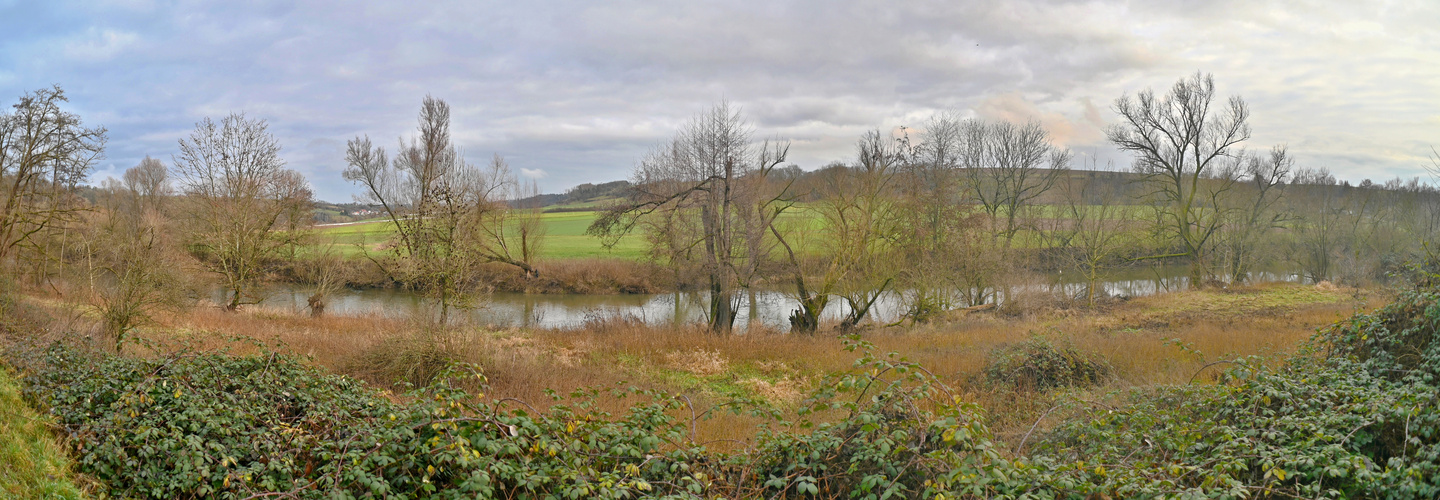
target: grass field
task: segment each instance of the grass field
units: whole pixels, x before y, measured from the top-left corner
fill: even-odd
[[[541,219],[546,226],[546,238],[540,253],[542,259],[560,260],[606,258],[641,260],[646,257],[646,241],[638,231],[623,238],[612,248],[606,248],[598,238],[584,233],[600,212],[594,211],[542,213]],[[380,252],[395,232],[388,219],[348,224],[317,227],[315,246],[335,245],[333,250],[346,257],[359,257],[367,250],[373,253]],[[802,204],[787,211],[780,217],[781,225],[787,229],[803,228],[812,233],[822,230],[823,222],[818,212]],[[1016,241],[1016,247],[1033,248],[1041,246],[1043,239],[1027,231],[1022,231]],[[1030,216],[1043,218],[1066,217],[1065,213],[1056,206],[1038,206]],[[1111,218],[1135,217],[1150,207],[1126,206],[1109,214]]]
[[[571,212],[545,213],[540,216],[546,227],[546,238],[541,250],[542,259],[614,258],[636,260],[644,258],[646,248],[643,236],[636,234],[628,235],[612,248],[606,248],[599,239],[584,233],[600,212]],[[348,257],[358,257],[365,251],[378,252],[394,233],[393,224],[387,220],[317,227],[317,245],[333,244],[336,252]]]

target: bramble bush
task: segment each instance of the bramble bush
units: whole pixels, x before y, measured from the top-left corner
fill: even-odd
[[[622,388],[576,392],[543,412],[511,399],[488,402],[461,387],[484,387],[479,368],[456,364],[425,388],[396,401],[354,379],[323,373],[299,359],[273,353],[247,356],[184,352],[143,360],[55,344],[27,365],[26,397],[51,412],[68,435],[78,471],[101,481],[107,495],[125,498],[249,498],[259,496],[303,498],[649,498],[754,497],[777,498],[1440,498],[1440,390],[1434,383],[1440,365],[1435,328],[1440,325],[1440,295],[1415,291],[1370,314],[1359,314],[1316,335],[1307,348],[1283,365],[1271,368],[1257,359],[1241,359],[1214,384],[1135,389],[1117,407],[1077,401],[1057,427],[1036,434],[1027,453],[1011,453],[999,448],[976,407],[963,403],[926,369],[853,338],[846,345],[860,356],[852,370],[824,378],[792,421],[759,402],[741,401],[708,410],[693,408],[684,396]],[[693,422],[717,411],[746,411],[769,420],[745,447],[731,452],[715,451],[696,441]],[[635,398],[629,413],[615,416],[595,409],[601,397]]]
[[[1309,498],[1440,498],[1440,389],[1433,385],[1440,355],[1436,348],[1436,326],[1440,324],[1440,294],[1411,292],[1372,314],[1360,314],[1316,334],[1308,348],[1277,370],[1265,369],[1255,359],[1241,360],[1217,385],[1173,387],[1135,394],[1125,407],[1093,411],[1089,419],[1073,420],[1057,428],[1036,450],[1031,463],[1049,474],[1044,480],[1072,485],[1072,491],[1129,497],[1159,495],[1198,498],[1243,497]]]
[[[509,497],[602,498],[738,496],[885,496],[940,492],[958,484],[982,492],[991,478],[939,482],[934,479],[964,466],[1005,465],[989,447],[988,433],[967,407],[956,405],[929,373],[894,357],[863,356],[855,372],[832,376],[808,403],[808,412],[838,412],[846,416],[832,423],[787,422],[760,402],[743,402],[726,407],[771,417],[782,431],[760,433],[749,451],[719,454],[696,443],[693,428],[694,409],[686,398],[636,389],[585,390],[542,412],[512,399],[488,404],[457,386],[484,378],[474,366],[456,365],[430,386],[397,403],[354,379],[322,373],[296,358],[274,353],[248,356],[185,352],[145,360],[54,344],[25,379],[28,397],[51,411],[68,434],[79,472],[98,478],[112,496],[127,498],[243,498],[273,492],[300,498],[412,498]],[[596,410],[593,402],[601,396],[638,398],[628,414],[616,416]]]
[[[1112,367],[1100,357],[1079,350],[1066,342],[1053,340],[1045,336],[1036,335],[1024,341],[999,347],[993,352],[983,374],[983,380],[987,385],[1027,390],[1046,390],[1064,387],[1087,387],[1100,384],[1110,377]]]

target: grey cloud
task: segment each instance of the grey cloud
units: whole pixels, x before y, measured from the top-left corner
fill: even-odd
[[[542,189],[558,192],[576,183],[625,178],[635,159],[695,113],[724,97],[745,110],[758,136],[784,135],[794,140],[792,160],[808,169],[849,156],[861,131],[917,124],[941,109],[1040,119],[1070,146],[1102,162],[1126,160],[1104,146],[1101,131],[1116,97],[1152,86],[1160,91],[1197,69],[1214,72],[1222,92],[1243,94],[1254,110],[1255,148],[1286,142],[1301,159],[1338,172],[1417,172],[1427,144],[1440,136],[1436,97],[1440,95],[1440,17],[1433,2],[1345,3],[1197,1],[835,2],[474,2],[210,2],[121,0],[96,4],[0,1],[0,99],[55,82],[65,85],[82,117],[112,129],[107,172],[133,165],[146,154],[165,158],[198,119],[239,111],[266,119],[284,144],[288,164],[308,175],[322,199],[345,200],[354,189],[339,178],[344,140],[363,134],[388,147],[413,129],[420,99],[428,92],[454,105],[455,137],[473,161],[484,162],[493,151],[507,156],[515,169],[543,170]]]

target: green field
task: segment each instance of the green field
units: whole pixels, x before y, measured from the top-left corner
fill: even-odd
[[[638,231],[623,238],[612,248],[605,248],[599,238],[584,233],[600,212],[592,211],[542,213],[541,218],[546,227],[546,236],[540,254],[542,259],[614,258],[640,261],[646,257],[646,241]],[[317,248],[332,244],[335,252],[347,257],[360,257],[366,252],[381,253],[394,234],[393,226],[388,219],[348,224],[316,227],[317,236],[312,248]],[[785,212],[779,219],[785,230],[801,229],[812,237],[822,237],[823,221],[817,213],[801,204]],[[1148,214],[1154,208],[1142,206],[1114,206],[1106,219],[1122,220]],[[1069,214],[1059,207],[1042,205],[1033,208],[1032,217],[1066,218]],[[1042,239],[1026,230],[1021,232],[1015,244],[1020,247],[1039,247]],[[803,243],[807,236],[797,235],[792,243],[800,245],[797,252],[816,251]]]
[[[646,249],[643,237],[638,234],[628,235],[612,248],[605,248],[600,239],[584,233],[600,212],[575,212],[545,213],[540,216],[546,227],[546,237],[541,249],[541,258],[548,259],[612,258],[638,260],[644,258]],[[383,245],[388,242],[394,233],[394,227],[390,221],[382,220],[343,225],[318,227],[316,244],[321,246],[333,243],[335,251],[347,257],[359,257],[367,250],[373,253],[383,251]]]

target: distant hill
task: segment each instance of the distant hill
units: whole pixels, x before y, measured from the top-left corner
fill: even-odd
[[[316,200],[314,204],[315,222],[320,223],[342,223],[377,218],[383,216],[383,207],[378,205],[355,203],[345,203],[337,204]]]
[[[569,189],[563,194],[543,194],[516,201],[513,206],[535,208],[545,208],[546,212],[591,211],[602,209],[614,202],[622,200],[626,195],[631,186],[630,181],[620,180],[598,184],[584,183]]]

